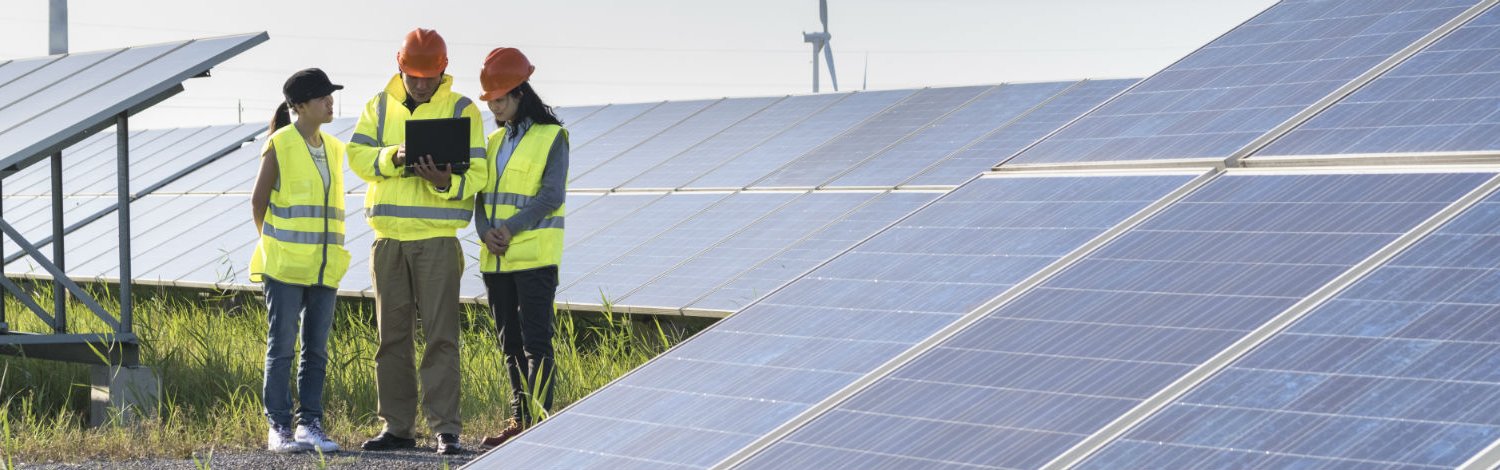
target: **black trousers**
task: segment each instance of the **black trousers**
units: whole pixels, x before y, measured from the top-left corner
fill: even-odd
[[[505,273],[484,273],[483,277],[507,368],[512,392],[510,402],[512,415],[528,426],[535,421],[534,406],[550,412],[553,402],[554,368],[552,340],[555,334],[554,304],[558,280],[558,267],[550,266],[536,269]]]

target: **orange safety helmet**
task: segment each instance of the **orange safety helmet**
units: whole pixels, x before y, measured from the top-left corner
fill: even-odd
[[[397,51],[397,59],[399,70],[406,75],[422,78],[441,77],[448,63],[446,44],[443,38],[434,30],[422,28],[417,28],[406,34],[402,47]]]
[[[524,55],[518,49],[505,47],[493,49],[487,56],[482,67],[480,78],[483,93],[480,96],[481,100],[487,102],[502,96],[529,79],[535,68]]]

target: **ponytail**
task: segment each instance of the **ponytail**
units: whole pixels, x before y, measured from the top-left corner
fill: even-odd
[[[291,119],[289,107],[287,103],[284,101],[279,104],[274,113],[270,126],[270,132],[273,133],[279,129],[288,125],[291,124]]]

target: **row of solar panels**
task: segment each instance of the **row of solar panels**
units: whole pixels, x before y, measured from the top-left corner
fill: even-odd
[[[1500,13],[1492,0],[1285,0],[1006,161],[1002,173],[971,181],[472,463],[475,468],[550,466],[570,468],[1446,468],[1500,463],[1500,295],[1500,182],[1495,165],[1465,168],[1431,164],[1456,158],[1493,157]],[[1416,167],[1152,172],[1160,162],[1210,164],[1244,157],[1267,164],[1410,161]],[[1115,169],[1093,173],[1057,171],[1056,167],[1104,165]]]
[[[1500,438],[1500,322],[1500,218],[1496,168],[1466,170],[1236,170],[1225,174],[1157,173],[1113,174],[1019,173],[985,177],[960,188],[580,402],[480,461],[479,466],[589,468],[708,467],[740,455],[745,468],[1037,468],[1160,400],[1168,407],[1087,461],[1098,468],[1270,468],[1300,465],[1454,466]],[[1338,296],[1307,313],[1312,301],[1334,293]]]

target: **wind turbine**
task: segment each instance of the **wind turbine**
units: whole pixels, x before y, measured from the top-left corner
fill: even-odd
[[[803,33],[804,41],[813,45],[812,53],[813,61],[813,92],[817,93],[819,89],[819,52],[823,53],[827,60],[827,65],[834,91],[838,91],[834,62],[830,43],[831,35],[828,31],[828,23],[827,0],[819,0],[821,22],[823,27],[823,32]]]

